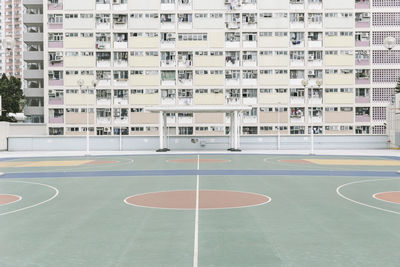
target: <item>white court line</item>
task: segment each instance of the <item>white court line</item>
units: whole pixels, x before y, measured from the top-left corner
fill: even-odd
[[[15,181],[3,181],[1,182],[19,183],[31,184],[38,185],[42,186],[47,187],[54,190],[55,192],[55,194],[53,196],[46,200],[33,205],[32,205],[15,210],[2,213],[0,213],[0,216],[6,215],[29,209],[43,204],[52,200],[58,196],[59,192],[60,191],[56,188],[52,186],[45,184],[37,183],[33,182]]]
[[[387,180],[399,180],[399,178],[389,178],[387,179],[383,179],[367,180],[352,182],[344,184],[340,186],[336,189],[337,194],[341,197],[347,200],[357,204],[360,205],[375,209],[391,213],[395,214],[400,215],[400,212],[398,212],[386,209],[381,208],[367,204],[354,200],[343,195],[340,191],[343,187],[354,184],[370,182],[382,181]]]
[[[196,182],[196,203],[195,218],[194,245],[194,250],[193,267],[198,267],[198,229],[199,209],[199,175],[197,175]],[[200,164],[199,153],[197,156],[197,170],[199,170]]]

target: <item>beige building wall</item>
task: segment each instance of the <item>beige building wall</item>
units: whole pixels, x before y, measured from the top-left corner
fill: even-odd
[[[194,94],[194,104],[197,105],[222,105],[225,103],[225,99],[223,94],[209,93],[205,94]]]
[[[289,66],[290,60],[289,56],[260,56],[259,54],[258,61],[258,65],[261,67],[265,67],[269,66],[274,67],[284,67]]]
[[[160,79],[159,75],[130,75],[129,78],[129,85],[134,86],[159,86],[160,84]]]
[[[198,56],[194,55],[193,60],[194,64],[192,64],[196,67],[224,67],[225,65],[225,61],[224,56]]]
[[[352,73],[348,74],[325,74],[324,77],[324,83],[327,85],[353,85],[355,82],[354,74]]]
[[[333,93],[325,92],[324,99],[324,103],[327,104],[339,104],[341,103],[346,104],[350,104],[354,103],[354,93]]]
[[[337,47],[354,47],[354,42],[355,44],[354,37],[355,36],[324,36],[324,45],[326,48]]]
[[[95,105],[96,101],[96,96],[93,94],[85,95],[87,94],[83,94],[77,93],[79,94],[65,94],[64,99],[64,104],[68,106],[74,106],[78,105],[85,106],[86,104],[91,105]]]
[[[65,115],[65,123],[68,124],[86,124],[87,122],[87,117],[86,113],[80,112],[66,112]],[[94,122],[94,114],[90,112],[89,115],[89,124],[93,124]]]
[[[194,85],[197,86],[223,86],[225,81],[225,77],[222,73],[222,75],[214,75],[209,74],[201,75],[196,75],[195,73],[194,78]]]
[[[267,37],[263,36],[265,37],[259,37],[259,47],[262,48],[285,48],[289,47],[289,37],[277,37],[273,36],[271,37]]]
[[[328,123],[353,123],[354,121],[354,112],[344,112],[341,111],[337,112],[325,112],[325,122]]]
[[[159,114],[155,113],[139,112],[131,112],[130,117],[130,123],[133,124],[159,124]]]
[[[70,48],[73,49],[93,49],[95,43],[95,39],[92,37],[65,37],[64,43],[64,47],[68,49]]]
[[[289,102],[288,94],[278,93],[260,93],[258,99],[258,103],[261,104],[277,104],[279,103],[284,104],[288,104]]]
[[[289,83],[289,78],[287,74],[274,74],[270,75],[260,74],[258,80],[258,84],[262,86],[279,85],[288,85]]]
[[[160,65],[160,61],[159,57],[155,56],[130,56],[129,59],[129,65],[132,67],[159,67]]]
[[[95,76],[91,75],[65,75],[64,80],[64,86],[73,87],[78,87],[78,83],[77,83],[79,79],[82,79],[86,85],[91,85],[93,80],[95,79]]]
[[[129,36],[128,39],[129,48],[158,48],[160,45],[160,41],[159,37],[137,37]]]
[[[353,55],[324,55],[324,64],[327,66],[350,66],[354,65],[355,59]]]
[[[223,124],[224,122],[224,113],[195,113],[194,116],[195,123],[202,124]]]
[[[160,103],[160,94],[130,94],[130,104],[133,105],[159,105]]]
[[[278,112],[260,112],[259,117],[259,122],[262,123],[279,123],[277,122],[284,123],[288,123],[288,112],[279,112],[279,122],[278,119]]]
[[[64,66],[70,68],[91,68],[95,67],[96,63],[96,61],[95,56],[65,56],[64,59]]]

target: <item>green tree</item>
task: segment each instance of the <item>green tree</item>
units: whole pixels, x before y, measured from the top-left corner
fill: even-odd
[[[4,73],[0,80],[0,95],[2,99],[2,103],[0,121],[6,121],[13,122],[16,120],[13,118],[8,116],[9,113],[17,113],[22,111],[23,107],[23,101],[24,97],[23,95],[23,91],[20,86],[22,85],[21,80],[12,76],[9,79]]]
[[[400,78],[399,76],[396,87],[395,88],[395,94],[396,94],[400,93]]]

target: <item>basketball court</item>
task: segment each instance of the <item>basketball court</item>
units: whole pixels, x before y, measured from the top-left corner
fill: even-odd
[[[169,154],[143,155],[29,158],[17,159],[7,158],[0,161],[0,202],[0,266],[398,266],[400,259],[400,190],[399,159],[391,157],[235,154]]]

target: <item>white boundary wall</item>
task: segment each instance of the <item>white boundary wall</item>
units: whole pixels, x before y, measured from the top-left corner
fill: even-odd
[[[86,151],[86,141],[85,136],[74,137],[58,136],[51,137],[47,136],[12,136],[8,138],[8,151]],[[340,149],[345,150],[382,149],[388,148],[388,140],[387,136],[366,136],[330,136],[324,135],[322,136],[314,136],[314,145],[316,150],[336,150]],[[215,137],[175,136],[169,138],[169,146],[172,151],[211,150],[226,150],[228,147],[229,137]],[[122,151],[135,151],[156,150],[159,146],[159,138],[155,136],[151,137],[122,136]],[[246,150],[277,150],[277,136],[241,136],[241,149]],[[120,143],[119,136],[96,136],[90,138],[90,151],[118,151]],[[310,136],[281,136],[281,150],[306,150],[310,149]]]

